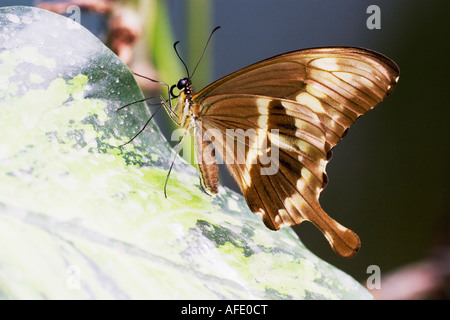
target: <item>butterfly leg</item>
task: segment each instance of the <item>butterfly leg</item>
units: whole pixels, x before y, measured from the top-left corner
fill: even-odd
[[[172,106],[171,99],[166,100],[161,96],[160,95],[161,101],[161,103],[169,116],[174,123],[178,126],[182,125],[178,119],[178,115],[176,113],[176,112],[178,105],[175,106],[175,110]]]
[[[189,131],[187,130],[186,129],[182,137],[179,142],[175,147],[175,153],[170,166],[166,179],[164,187],[164,194],[167,199],[167,186],[170,174],[172,170],[175,160],[181,149],[183,140],[184,140],[187,135]]]
[[[145,124],[131,139],[124,143],[118,146],[119,148],[122,147],[127,144],[131,142],[141,133],[145,130],[147,126],[156,114],[161,108],[161,106],[159,106],[159,107],[150,117]]]

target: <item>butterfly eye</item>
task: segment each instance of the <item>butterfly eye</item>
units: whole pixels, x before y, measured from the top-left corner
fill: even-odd
[[[188,84],[189,80],[186,78],[182,78],[184,79],[180,79],[177,84],[177,88],[180,90],[185,89]]]

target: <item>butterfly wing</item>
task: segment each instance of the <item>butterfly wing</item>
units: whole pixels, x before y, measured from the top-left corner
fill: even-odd
[[[331,150],[343,136],[357,118],[371,109],[390,93],[398,79],[399,69],[391,60],[377,53],[363,49],[338,47],[301,50],[277,56],[252,65],[218,80],[195,95],[192,101],[198,109],[198,117],[205,130],[219,130],[225,138],[213,140],[217,151],[223,155],[228,168],[236,180],[252,211],[261,216],[267,227],[274,229],[298,224],[305,220],[313,222],[324,234],[335,251],[344,256],[353,256],[360,247],[358,236],[332,219],[322,210],[318,198],[327,182],[325,167],[331,156]]]
[[[233,73],[213,83],[198,93],[193,99],[199,101],[203,98],[223,94],[252,94],[275,98],[282,98],[294,100],[307,105],[316,112],[324,125],[327,136],[327,140],[331,148],[339,142],[347,128],[360,116],[377,105],[392,91],[399,78],[399,68],[392,60],[376,52],[360,48],[346,47],[327,47],[301,50],[287,53],[264,60]]]

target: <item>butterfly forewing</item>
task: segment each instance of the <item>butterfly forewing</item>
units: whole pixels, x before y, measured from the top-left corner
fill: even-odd
[[[213,139],[215,150],[222,156],[244,195],[251,210],[262,218],[267,227],[274,229],[298,224],[305,220],[311,221],[322,231],[335,251],[344,256],[353,256],[360,247],[358,236],[329,217],[322,209],[319,203],[319,196],[328,181],[325,171],[325,167],[330,158],[331,150],[340,140],[354,121],[377,104],[391,92],[398,79],[399,71],[395,63],[380,54],[363,49],[339,47],[301,50],[274,57],[255,64],[220,79],[193,96],[192,101],[197,125],[202,126],[202,133],[215,130],[221,134],[221,139]]]

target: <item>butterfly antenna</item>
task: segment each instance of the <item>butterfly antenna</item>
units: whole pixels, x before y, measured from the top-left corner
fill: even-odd
[[[189,71],[187,66],[183,59],[181,57],[176,47],[180,41],[176,41],[174,44],[174,49],[178,57],[184,66],[187,74],[187,78],[190,79]]]
[[[219,29],[222,27],[218,26],[214,28],[210,34],[210,35],[205,45],[201,55],[195,67],[191,76],[192,77],[187,77],[190,79],[192,78],[203,57],[207,47],[211,39],[213,34]]]

